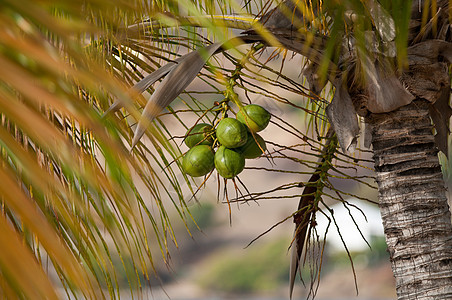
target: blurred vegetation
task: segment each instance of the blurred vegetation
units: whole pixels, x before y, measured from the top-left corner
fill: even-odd
[[[335,252],[328,254],[325,258],[326,263],[324,265],[325,272],[327,273],[333,269],[340,268],[350,268],[350,258],[351,257],[354,263],[363,267],[372,267],[380,264],[383,262],[389,262],[389,254],[387,250],[387,245],[384,236],[374,236],[369,240],[370,248],[363,251],[350,251],[350,256],[346,252]]]
[[[248,248],[240,254],[233,251],[219,251],[207,259],[203,264],[205,270],[199,279],[199,283],[204,289],[215,290],[230,293],[263,293],[277,289],[283,284],[288,281],[287,271],[289,267],[289,261],[287,258],[287,247],[289,240],[280,238],[279,239],[259,245],[259,247],[252,247]]]
[[[284,238],[279,238],[273,241],[259,243],[239,252],[235,250],[222,250],[216,251],[203,261],[200,265],[204,268],[202,271],[196,272],[201,274],[197,280],[201,287],[210,291],[219,291],[229,295],[240,294],[274,292],[288,284],[289,278],[287,272],[289,265],[287,245],[291,242]],[[374,267],[389,260],[389,255],[384,237],[373,237],[370,241],[371,248],[363,251],[352,251],[350,254],[356,266],[363,267]],[[322,271],[321,276],[324,276],[333,271],[339,269],[350,269],[350,259],[346,251],[330,252],[327,244],[323,258]],[[310,271],[306,268],[302,270],[302,276],[305,281],[311,276]]]
[[[190,227],[194,230],[198,229],[197,228],[197,227],[202,230],[204,230],[208,228],[212,228],[215,220],[214,219],[214,210],[215,208],[213,204],[204,202],[191,207],[190,206],[190,211],[194,221],[192,226],[191,224]]]
[[[219,251],[202,263],[205,269],[199,280],[200,285],[205,289],[225,292],[233,294],[236,293],[265,293],[280,288],[283,284],[288,282],[288,277],[287,272],[289,265],[287,246],[290,240],[280,238],[276,240],[252,246],[244,250],[240,254],[234,251]]]

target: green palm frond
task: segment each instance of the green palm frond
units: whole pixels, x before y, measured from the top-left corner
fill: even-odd
[[[1,24],[4,29],[0,34],[0,99],[1,115],[0,140],[2,157],[1,182],[1,222],[4,251],[0,254],[2,282],[1,294],[17,294],[21,298],[59,298],[55,288],[62,285],[69,295],[88,298],[119,298],[117,272],[126,273],[131,289],[139,289],[142,284],[141,273],[147,280],[155,268],[153,251],[160,248],[161,260],[166,261],[169,241],[176,242],[166,206],[175,206],[183,220],[189,215],[179,188],[174,189],[179,195],[179,200],[168,205],[169,194],[166,182],[175,182],[174,171],[167,170],[168,178],[160,178],[162,170],[179,155],[177,146],[155,133],[154,149],[171,149],[170,153],[159,152],[148,161],[143,152],[132,157],[122,142],[131,138],[131,129],[120,120],[102,117],[103,108],[113,99],[120,99],[125,103],[131,103],[130,94],[122,81],[136,82],[140,74],[130,69],[129,58],[136,57],[132,64],[145,64],[130,48],[111,56],[116,51],[111,40],[122,17],[129,20],[141,17],[139,11],[119,2],[109,11],[100,11],[109,2],[103,1],[55,3],[27,1],[18,5],[16,1],[6,2],[1,12]],[[158,206],[158,213],[151,212],[152,201]],[[147,200],[142,194],[151,192],[153,197]],[[59,282],[49,280],[54,271]],[[137,181],[141,182],[146,188],[137,189]],[[51,260],[50,268],[46,265],[47,257]],[[116,265],[115,260],[122,261],[122,266]]]

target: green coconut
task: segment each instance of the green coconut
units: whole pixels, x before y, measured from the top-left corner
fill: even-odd
[[[249,128],[252,132],[257,132],[261,131],[265,129],[269,123],[271,116],[267,110],[261,106],[254,104],[249,105],[245,106],[238,112],[237,116],[237,120],[238,120]]]
[[[254,136],[250,133],[247,140],[246,144],[238,149],[238,151],[242,153],[246,159],[252,159],[260,157],[264,152],[266,149],[266,144],[264,140],[261,136],[254,132]]]
[[[234,177],[243,171],[245,164],[245,158],[243,154],[234,149],[227,148],[224,146],[220,146],[216,152],[214,159],[215,167],[220,175],[225,178],[229,179]]]
[[[247,132],[246,128],[242,123],[235,119],[231,118],[223,118],[219,123],[216,129],[216,136],[220,144],[228,148],[236,148],[242,146],[246,143],[247,139]]]
[[[203,176],[207,174],[213,170],[215,166],[214,161],[214,152],[210,146],[206,145],[197,145],[192,148],[184,155],[182,163],[182,167],[186,174],[191,175],[189,176],[196,177]]]
[[[203,123],[199,123],[187,131],[185,138],[185,144],[190,148],[192,148],[197,145],[207,145],[211,146],[212,145],[214,140],[213,135],[213,127],[209,124]]]

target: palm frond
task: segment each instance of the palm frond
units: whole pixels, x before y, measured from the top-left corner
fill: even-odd
[[[106,70],[113,48],[107,38],[113,37],[114,27],[120,17],[138,15],[128,4],[118,2],[110,15],[98,9],[112,3],[100,0],[87,3],[69,2],[56,5],[51,1],[38,3],[27,1],[18,6],[15,1],[8,2],[1,13],[2,27],[8,29],[0,33],[0,65],[2,69],[0,89],[1,124],[0,128],[2,161],[1,220],[5,249],[0,255],[2,280],[1,289],[4,294],[16,293],[20,298],[59,298],[56,287],[63,287],[70,296],[92,298],[105,297],[104,288],[111,298],[119,297],[118,272],[126,274],[131,288],[138,290],[142,280],[138,274],[143,274],[149,279],[149,271],[155,270],[153,253],[156,249],[148,238],[151,230],[165,262],[169,239],[175,241],[171,226],[161,192],[166,183],[155,176],[155,162],[163,161],[158,169],[165,169],[168,162],[163,153],[153,162],[130,156],[122,141],[131,137],[131,129],[114,119],[102,119],[102,108],[114,98],[131,104],[130,95],[123,83]],[[137,189],[136,180],[141,180],[154,197],[159,213],[150,213],[150,201],[142,196],[146,191]],[[187,206],[182,201],[172,204],[180,211],[181,218],[186,218]],[[117,61],[120,73],[138,78],[126,68],[120,67],[121,61]],[[158,142],[171,149],[167,138],[159,138]],[[118,259],[122,262],[122,272],[113,262]],[[92,18],[92,24],[85,21],[86,14]],[[102,34],[107,40],[97,39]],[[47,256],[52,264],[46,265]]]

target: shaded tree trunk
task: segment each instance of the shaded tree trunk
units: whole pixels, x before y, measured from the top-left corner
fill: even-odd
[[[398,299],[452,299],[452,231],[451,216],[445,193],[445,186],[437,154],[429,113],[429,103],[419,99],[408,105],[388,114],[373,114],[365,121],[371,126],[375,165],[379,194],[379,199],[385,234],[396,284]]]

